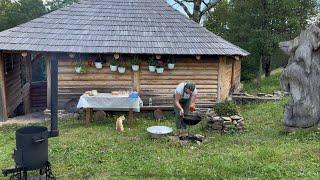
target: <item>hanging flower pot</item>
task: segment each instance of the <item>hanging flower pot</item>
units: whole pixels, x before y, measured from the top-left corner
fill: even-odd
[[[149,71],[151,72],[155,72],[156,70],[156,66],[150,66],[149,64]]]
[[[135,71],[139,71],[139,65],[132,65],[132,70]]]
[[[114,72],[115,70],[116,72],[118,67],[115,65],[110,65],[110,70]]]
[[[131,61],[132,70],[134,71],[138,71],[139,69],[140,61],[137,56],[134,56],[134,57]]]
[[[156,67],[156,72],[160,74],[164,72],[164,68],[162,67]]]
[[[81,69],[83,68],[80,67],[75,67],[75,72],[79,74],[81,73]]]
[[[95,65],[96,69],[102,69],[102,63],[100,62],[95,62]]]
[[[153,56],[151,57],[150,57],[148,61],[149,67],[149,71],[151,72],[155,72],[156,70],[156,61],[155,61]]]
[[[75,72],[79,74],[87,73],[88,69],[86,65],[82,62],[80,60],[80,63],[79,61],[75,67]]]
[[[118,67],[118,72],[122,74],[125,73],[126,68],[124,67]]]
[[[162,74],[164,70],[163,63],[162,61],[158,61],[156,67],[156,72],[160,74],[161,72]]]
[[[175,64],[169,63],[168,64],[168,69],[174,69]]]
[[[171,55],[170,55],[167,60],[168,69],[174,69],[175,64],[175,60],[173,56]]]
[[[114,58],[110,63],[110,70],[114,72],[117,71],[118,65],[118,60],[117,62]]]

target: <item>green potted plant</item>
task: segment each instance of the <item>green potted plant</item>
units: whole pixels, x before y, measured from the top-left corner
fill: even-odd
[[[78,61],[75,68],[75,72],[79,74],[87,73],[87,71],[88,69],[83,61],[79,61],[79,63]]]
[[[162,61],[158,61],[156,65],[156,72],[160,74],[163,73],[164,70],[163,63]]]
[[[112,59],[110,63],[110,70],[114,72],[115,71],[117,71],[118,63],[119,62],[115,59]]]
[[[140,60],[136,57],[134,57],[131,62],[132,70],[135,71],[139,71]]]
[[[102,60],[100,56],[100,54],[98,59],[97,57],[94,63],[97,70],[98,69],[102,69],[103,65],[102,64]]]
[[[170,55],[167,60],[167,63],[168,69],[174,69],[175,64],[175,60],[173,56],[171,55]]]
[[[149,69],[150,72],[155,72],[156,68],[156,61],[155,61],[153,56],[148,59]]]
[[[126,63],[124,61],[120,61],[120,62],[118,66],[118,72],[121,74],[125,73],[126,69]]]

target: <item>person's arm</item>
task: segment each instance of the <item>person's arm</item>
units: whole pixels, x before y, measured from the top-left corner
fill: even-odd
[[[184,115],[184,111],[179,102],[179,101],[181,97],[182,96],[178,93],[175,93],[175,102],[176,108],[177,106],[180,110],[180,116],[183,116]]]
[[[192,108],[193,112],[195,110],[195,106],[197,98],[197,95],[193,95],[191,98],[190,107],[189,107],[191,111]]]

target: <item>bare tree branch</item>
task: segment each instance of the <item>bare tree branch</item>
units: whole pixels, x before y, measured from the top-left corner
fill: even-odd
[[[190,18],[192,18],[192,14],[190,12],[188,8],[183,2],[183,0],[173,0],[180,5],[184,10],[189,17]]]
[[[206,4],[203,0],[203,2],[206,6],[206,8],[205,9],[201,11],[200,16],[201,17],[207,12],[209,11],[220,2],[222,1],[220,0],[212,0],[214,1],[210,1],[209,4]]]

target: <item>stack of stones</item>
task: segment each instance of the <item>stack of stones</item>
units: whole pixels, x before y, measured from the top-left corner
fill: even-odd
[[[209,130],[214,131],[216,131],[222,134],[231,133],[239,133],[243,132],[244,128],[244,118],[238,115],[235,115],[233,116],[228,117],[224,116],[214,116],[208,117],[208,126]]]

